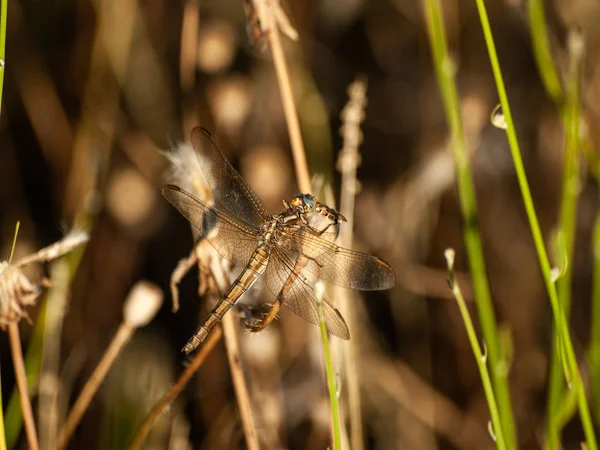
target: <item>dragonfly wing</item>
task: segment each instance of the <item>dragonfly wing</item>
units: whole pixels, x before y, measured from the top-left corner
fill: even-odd
[[[268,220],[270,216],[255,193],[246,183],[239,174],[231,165],[228,160],[220,150],[209,132],[201,127],[195,127],[191,133],[191,141],[197,155],[203,172],[217,200],[233,215],[254,226],[258,227]]]
[[[278,298],[295,313],[312,324],[319,325],[317,304],[312,283],[304,277],[289,258],[275,247],[273,247],[269,264],[266,269],[264,276],[265,283],[272,294]],[[350,338],[349,330],[340,312],[324,298],[323,305],[326,327],[329,333],[345,340]]]
[[[306,227],[289,227],[278,234],[277,244],[282,253],[285,253],[288,259],[295,261],[302,255],[309,259],[304,269],[325,281],[342,287],[366,291],[391,289],[395,283],[395,273],[389,264],[374,256],[341,247],[318,236]]]
[[[224,212],[220,212],[184,190],[175,185],[166,185],[161,192],[169,202],[178,209],[181,214],[186,217],[199,233],[201,238],[207,239],[222,257],[228,260],[237,266],[243,266],[247,264],[258,244],[258,235],[256,230],[252,227],[235,219]]]

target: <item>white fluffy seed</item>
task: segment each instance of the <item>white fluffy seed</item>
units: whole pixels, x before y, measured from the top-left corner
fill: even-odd
[[[133,286],[125,302],[123,309],[124,321],[131,326],[136,328],[144,326],[150,322],[158,311],[163,301],[163,293],[157,286],[147,281],[140,281]]]

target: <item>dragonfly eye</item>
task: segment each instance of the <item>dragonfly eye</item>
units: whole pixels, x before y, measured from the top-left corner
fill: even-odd
[[[310,209],[313,210],[315,207],[316,206],[314,198],[311,196],[304,194],[302,196],[304,204]]]

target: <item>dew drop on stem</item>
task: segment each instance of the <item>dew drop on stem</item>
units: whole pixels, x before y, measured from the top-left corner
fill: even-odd
[[[490,120],[493,126],[500,129],[504,129],[504,131],[507,127],[506,120],[502,110],[502,108],[500,104],[499,104],[495,106],[495,107],[492,111],[491,115],[490,116]]]

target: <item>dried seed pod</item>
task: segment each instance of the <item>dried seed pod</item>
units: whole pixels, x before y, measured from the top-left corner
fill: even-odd
[[[41,288],[45,283],[45,279],[33,284],[20,269],[33,263],[53,260],[69,252],[89,239],[88,235],[81,231],[72,231],[61,240],[31,255],[22,258],[14,263],[0,262],[0,327],[4,327],[10,323],[24,318],[29,319],[24,307],[33,305],[41,292]]]

